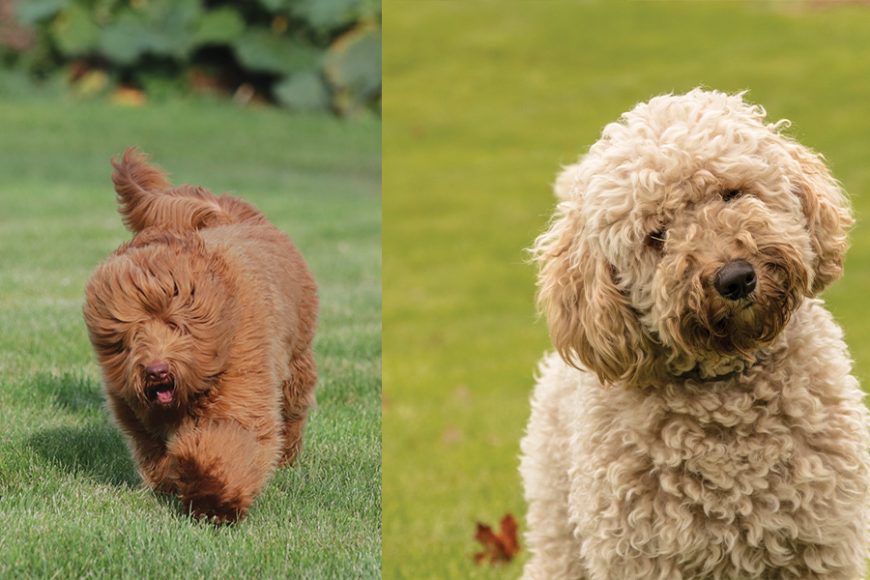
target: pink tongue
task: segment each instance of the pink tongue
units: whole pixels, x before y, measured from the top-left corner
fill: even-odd
[[[163,391],[157,391],[157,397],[158,401],[162,403],[167,403],[171,402],[173,398],[173,394],[171,390],[167,390]]]

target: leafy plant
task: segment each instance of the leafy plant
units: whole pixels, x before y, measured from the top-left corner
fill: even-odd
[[[202,87],[228,94],[244,94],[297,110],[331,110],[342,115],[353,115],[366,108],[377,110],[380,102],[380,0],[261,0],[245,2],[215,0],[18,0],[16,7],[17,19],[36,30],[36,45],[14,57],[13,64],[39,78],[47,78],[59,71],[66,71],[72,83],[93,82],[97,70],[109,88],[140,89],[154,99],[177,90],[198,90]],[[91,94],[93,90],[78,90],[77,94]]]

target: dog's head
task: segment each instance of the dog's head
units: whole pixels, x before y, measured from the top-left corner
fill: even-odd
[[[84,315],[90,338],[104,372],[107,388],[137,410],[167,410],[183,408],[196,395],[207,390],[226,367],[230,343],[233,338],[235,299],[227,278],[225,263],[206,253],[200,240],[194,235],[186,237],[146,230],[98,267],[87,286]]]
[[[536,240],[533,252],[539,267],[539,303],[548,318],[552,339],[559,352],[571,364],[583,363],[605,382],[621,381],[635,384],[692,373],[706,379],[740,369],[776,338],[804,297],[818,294],[841,274],[851,216],[845,196],[820,157],[780,132],[785,123],[766,124],[764,109],[744,103],[742,96],[697,90],[681,96],[660,96],[640,105],[604,129],[602,137],[577,164],[566,167],[554,185],[559,202],[549,229]]]

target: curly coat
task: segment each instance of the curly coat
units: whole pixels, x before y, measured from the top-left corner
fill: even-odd
[[[222,523],[242,518],[278,464],[290,464],[300,451],[306,415],[313,402],[316,373],[312,350],[317,308],[316,286],[302,256],[284,235],[251,205],[226,195],[218,197],[201,188],[187,185],[173,188],[159,170],[147,164],[145,157],[131,148],[114,164],[113,178],[124,222],[136,235],[97,267],[87,286],[84,316],[91,341],[102,369],[109,407],[126,438],[145,484],[154,489],[177,494],[190,513]]]
[[[532,555],[525,569],[525,578],[655,579],[724,578],[861,578],[870,545],[870,418],[841,331],[817,295],[841,275],[851,217],[847,199],[820,157],[780,132],[787,122],[765,123],[765,111],[735,95],[697,89],[685,95],[655,97],[606,127],[586,156],[563,171],[554,186],[559,203],[549,229],[537,239],[533,252],[539,266],[539,297],[557,353],[543,359],[522,450],[521,472],[529,505],[527,538]],[[717,290],[717,276],[735,260],[752,266],[754,291],[735,299]]]

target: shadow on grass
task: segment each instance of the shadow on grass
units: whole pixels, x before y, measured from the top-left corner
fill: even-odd
[[[115,427],[107,423],[95,423],[81,427],[61,427],[46,429],[37,432],[28,439],[27,443],[38,455],[55,463],[63,469],[73,473],[82,474],[99,482],[124,487],[136,487],[140,482],[128,450],[120,434]]]
[[[65,373],[58,375],[47,373],[38,373],[28,378],[21,387],[28,392],[22,394],[36,399],[37,403],[42,404],[51,403],[63,410],[75,414],[91,413],[100,409],[104,400],[99,383],[83,376],[71,373]]]
[[[129,453],[119,432],[109,421],[107,414],[103,409],[103,397],[99,383],[80,374],[68,373],[57,374],[47,373],[37,373],[27,378],[16,388],[19,396],[49,413],[69,414],[86,421],[86,425],[45,428],[37,431],[27,439],[27,445],[40,456],[56,464],[63,470],[84,475],[99,482],[119,486],[132,487],[138,484],[138,477]]]
[[[140,487],[141,483],[128,450],[121,436],[112,424],[92,424],[82,427],[66,427],[47,429],[37,432],[27,440],[27,445],[42,457],[70,473],[83,475],[97,482],[130,489]],[[198,523],[196,519],[190,517],[177,497],[172,493],[153,492],[159,503],[176,516],[179,522]]]

